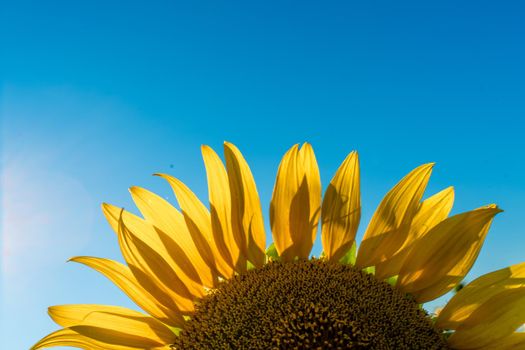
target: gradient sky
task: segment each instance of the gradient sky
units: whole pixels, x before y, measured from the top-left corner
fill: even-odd
[[[489,271],[525,260],[525,135],[525,31],[523,2],[467,1],[406,2],[376,1],[358,2],[338,1],[143,1],[21,1],[3,2],[0,9],[1,148],[2,187],[1,252],[1,349],[25,349],[57,327],[45,315],[48,305],[71,303],[101,303],[134,307],[117,288],[95,272],[65,260],[74,255],[91,255],[121,259],[116,239],[100,212],[100,203],[104,201],[136,211],[126,189],[132,185],[143,186],[174,200],[168,185],[150,174],[164,171],[183,179],[204,201],[208,197],[199,145],[208,144],[220,151],[224,140],[236,143],[252,166],[266,214],[279,159],[292,144],[309,140],[315,148],[324,187],[348,152],[358,150],[361,162],[363,216],[358,238],[383,195],[405,174],[421,163],[437,162],[427,195],[453,184],[456,190],[455,213],[495,202],[506,211],[496,218],[479,257],[467,280]]]

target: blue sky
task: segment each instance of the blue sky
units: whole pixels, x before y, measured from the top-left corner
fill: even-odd
[[[428,195],[454,184],[456,191],[455,213],[495,202],[506,211],[497,217],[478,260],[467,280],[489,271],[525,260],[525,181],[525,83],[524,7],[521,2],[463,1],[418,2],[278,1],[171,1],[141,2],[55,1],[19,1],[3,4],[0,13],[0,81],[1,85],[2,249],[2,348],[25,349],[56,327],[46,316],[47,305],[77,303],[132,305],[119,290],[95,272],[65,260],[74,255],[92,255],[120,259],[117,243],[99,208],[102,201],[134,209],[126,188],[139,184],[173,200],[169,187],[151,173],[168,172],[184,180],[204,201],[208,197],[199,146],[207,143],[219,151],[225,139],[238,145],[251,165],[266,213],[280,156],[294,143],[307,141],[313,143],[325,187],[348,151],[358,150],[361,162],[363,216],[359,237],[382,196],[405,174],[420,163],[437,162]]]

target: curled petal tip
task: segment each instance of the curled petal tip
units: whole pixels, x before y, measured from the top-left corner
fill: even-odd
[[[234,151],[238,151],[237,147],[232,143],[228,141],[224,141],[223,144],[224,148],[226,149],[226,148]]]
[[[504,211],[504,210],[500,208],[497,204],[492,203],[492,204],[485,205],[480,207],[478,210],[482,210],[485,209],[485,210],[489,209],[493,209],[492,211],[496,212],[495,213],[495,215],[499,213]]]
[[[113,207],[115,207],[115,206],[109,203],[103,202],[105,203],[102,203],[101,207],[103,210],[107,210]]]
[[[82,260],[89,259],[89,257],[85,256],[72,256],[74,257],[70,257],[67,261],[67,262],[71,262],[82,263]]]
[[[500,208],[497,204],[491,204],[487,207],[492,208],[493,208],[497,210],[497,213],[500,213],[504,211],[504,210]]]

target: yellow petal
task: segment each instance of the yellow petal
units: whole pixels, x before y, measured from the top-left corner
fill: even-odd
[[[198,232],[188,230],[184,217],[178,210],[165,200],[159,196],[147,190],[137,187],[132,187],[130,190],[135,203],[147,221],[151,223],[155,228],[156,233],[152,239],[158,238],[158,244],[165,246],[163,250],[166,261],[176,267],[176,273],[184,280],[185,284],[199,290],[202,284],[209,288],[214,287],[216,283],[216,274],[213,266],[209,266],[203,256],[208,258],[212,257],[211,250],[204,237]]]
[[[169,328],[157,320],[153,318],[136,311],[121,307],[114,306],[98,305],[78,304],[76,305],[65,305],[50,307],[49,314],[54,321],[61,326],[66,327],[84,336],[103,343],[133,347],[140,348],[148,348],[162,346],[170,344],[174,342],[176,336]]]
[[[208,261],[209,266],[215,266],[220,275],[225,278],[229,278],[233,275],[234,270],[223,257],[216,244],[213,234],[210,214],[208,210],[191,190],[179,180],[171,176],[164,174],[157,174],[168,181],[176,197],[185,219],[188,229],[192,232],[192,236],[201,236],[206,238],[207,242],[211,249],[213,257],[213,261]]]
[[[83,264],[90,267],[104,275],[118,287],[132,300],[142,309],[166,324],[173,326],[180,326],[184,324],[184,320],[170,296],[165,293],[161,290],[145,276],[139,280],[134,275],[128,267],[118,262],[108,259],[80,256],[69,259],[72,261]]]
[[[418,239],[425,235],[429,230],[447,217],[452,207],[454,199],[454,192],[452,186],[424,200],[419,209],[415,215],[409,229],[408,235],[404,243],[398,251],[390,258],[376,265],[376,277],[379,279],[385,279],[399,274],[401,267],[409,253]]]
[[[257,267],[262,267],[265,261],[266,238],[263,219],[259,197],[253,176],[249,167],[241,153],[233,144],[225,142],[224,147],[225,156],[232,201],[232,228],[236,236],[244,237],[245,246],[241,246],[241,250],[248,260]]]
[[[234,238],[231,218],[232,212],[231,195],[227,173],[222,161],[216,153],[208,146],[203,146],[201,148],[207,176],[210,206],[211,212],[211,222],[214,241],[224,261],[234,270],[240,273],[246,269],[246,257],[241,251],[240,247],[246,247],[245,237],[239,234],[241,232],[235,231],[237,234]]]
[[[128,350],[133,348],[121,346],[113,346],[99,342],[79,334],[69,329],[62,329],[48,335],[42,339],[31,348],[31,350],[36,350],[46,348],[61,346],[65,346],[79,348],[89,350]]]
[[[406,241],[412,221],[419,208],[420,202],[432,171],[433,163],[420,166],[412,171],[399,182],[385,197],[380,204],[373,216],[366,231],[358,252],[356,264],[359,268],[363,268],[376,265],[391,258],[402,246]]]
[[[486,346],[480,347],[476,350],[525,350],[525,333],[521,332],[515,332],[508,336],[498,340]]]
[[[490,298],[473,312],[455,331],[448,340],[449,345],[455,349],[473,349],[493,344],[513,334],[518,327],[525,323],[525,287],[506,290],[495,295]]]
[[[296,173],[298,172],[296,162],[298,150],[298,145],[294,145],[284,156],[279,166],[270,206],[270,219],[273,241],[278,254],[282,256],[285,251],[290,251],[294,243],[290,231],[291,222],[290,208],[292,199],[297,196],[298,185],[296,183]],[[289,259],[293,259],[292,255]]]
[[[446,293],[461,281],[472,266],[478,255],[493,218],[501,210],[493,205],[453,216],[441,222],[415,243],[413,248],[405,260],[400,272],[397,285],[403,291],[411,294],[421,303],[432,300]]]
[[[360,219],[361,213],[360,190],[359,163],[357,152],[352,152],[347,157],[337,171],[330,183],[325,193],[322,205],[322,242],[325,255],[327,259],[337,261],[349,250],[354,242]]]
[[[180,310],[184,312],[191,312],[194,308],[193,300],[203,295],[193,294],[178,276],[171,265],[164,259],[169,255],[164,246],[155,239],[156,233],[153,227],[140,218],[130,213],[116,207],[105,204],[103,205],[104,213],[109,222],[113,224],[115,217],[118,217],[118,238],[122,254],[128,265],[128,266],[137,268],[141,273],[146,275],[174,300]],[[137,278],[136,270],[131,270]]]
[[[271,202],[270,213],[270,219],[275,246],[282,260],[289,261],[296,257],[303,258],[308,258],[316,235],[320,211],[321,193],[320,177],[313,149],[309,144],[305,143],[301,149],[296,144],[284,156],[279,167]]]
[[[61,346],[73,347],[88,350],[144,350],[144,347],[134,347],[111,344],[100,342],[82,335],[70,329],[65,328],[57,331],[50,334],[41,340],[30,349],[35,350],[46,348]],[[171,350],[169,346],[160,346],[158,347],[151,347],[147,350]]]
[[[464,287],[456,294],[451,299],[439,314],[436,322],[436,326],[443,329],[455,329],[463,322],[478,308],[489,299],[503,291],[510,289],[525,287],[525,262],[486,274],[476,279]]]

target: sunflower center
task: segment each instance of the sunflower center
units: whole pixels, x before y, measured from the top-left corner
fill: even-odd
[[[177,349],[255,349],[447,349],[446,343],[439,330],[435,329],[429,317],[415,302],[386,283],[378,280],[372,275],[364,273],[351,266],[317,260],[306,260],[286,263],[273,262],[224,282],[202,300],[173,347]]]

